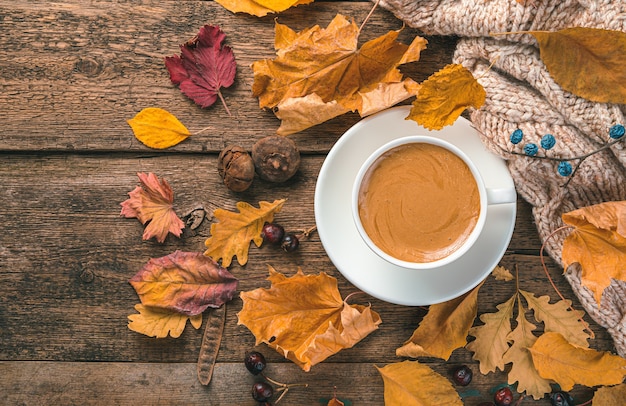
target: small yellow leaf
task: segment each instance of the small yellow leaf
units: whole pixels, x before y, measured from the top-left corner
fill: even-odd
[[[503,281],[510,281],[514,279],[514,277],[509,270],[501,266],[496,266],[492,272],[492,274],[495,278],[496,280]]]
[[[165,338],[169,335],[173,338],[178,338],[182,333],[185,327],[187,320],[190,320],[192,326],[196,329],[200,328],[202,321],[202,313],[195,316],[189,316],[165,309],[146,306],[136,303],[135,308],[140,314],[133,314],[128,316],[129,321],[128,328],[133,331],[152,337],[161,338]]]
[[[160,149],[164,149],[176,145],[186,139],[190,134],[188,130],[174,115],[163,109],[150,107],[142,110],[133,118],[127,121],[134,133],[135,137],[145,145],[151,148]]]
[[[450,382],[444,377],[427,366],[416,361],[407,361],[391,364],[381,368],[376,367],[383,379],[384,385],[384,397],[385,405],[422,406],[444,405],[449,406],[462,406],[463,402]]]
[[[439,130],[446,126],[454,123],[464,110],[471,106],[477,109],[483,105],[486,97],[486,92],[473,76],[471,72],[459,64],[449,64],[423,82],[419,92],[410,112],[406,119],[411,119],[428,129]]]
[[[262,17],[270,13],[280,12],[292,7],[313,2],[315,0],[216,0],[216,2],[228,10],[234,13],[238,13],[241,12],[260,17]]]
[[[621,383],[626,375],[626,359],[609,353],[575,346],[567,342],[561,334],[552,332],[546,332],[538,338],[534,345],[529,350],[532,355],[534,365],[542,377],[557,382],[563,390],[568,391],[572,389],[575,384],[579,384],[591,387],[598,385],[615,385]]]
[[[592,404],[597,405],[617,405],[622,404],[626,398],[626,384],[623,383],[618,385],[609,387],[601,387],[597,389],[594,395],[592,400]]]

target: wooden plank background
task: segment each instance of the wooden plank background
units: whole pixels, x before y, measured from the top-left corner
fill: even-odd
[[[226,326],[213,381],[208,388],[198,383],[194,370],[204,329],[187,328],[179,339],[152,339],[128,330],[127,319],[138,299],[128,281],[149,259],[169,254],[175,250],[202,251],[210,228],[210,213],[216,208],[233,209],[237,201],[289,199],[277,218],[289,231],[314,226],[313,197],[316,179],[326,153],[343,132],[360,119],[351,113],[293,136],[304,155],[300,172],[287,183],[278,185],[257,180],[246,193],[231,193],[221,183],[216,170],[217,152],[230,143],[250,148],[258,138],[274,133],[280,123],[270,111],[261,110],[251,94],[252,61],[273,56],[274,15],[262,18],[232,14],[212,1],[67,1],[51,3],[0,0],[0,217],[3,227],[0,241],[0,404],[166,404],[254,405],[249,393],[253,378],[242,365],[243,354],[254,347],[254,336],[243,326],[238,326],[236,313],[242,308],[240,298],[228,303]],[[280,405],[319,405],[332,396],[334,385],[339,396],[355,405],[383,405],[382,380],[374,367],[400,361],[394,350],[410,337],[427,309],[394,305],[363,296],[383,318],[382,327],[353,348],[345,350],[305,373],[269,348],[260,347],[269,360],[268,374],[278,380],[308,382],[309,388],[293,388]],[[236,56],[238,72],[235,85],[223,92],[234,117],[229,117],[219,103],[205,111],[194,105],[171,84],[162,57],[178,53],[178,45],[192,37],[203,24],[220,24]],[[142,226],[137,220],[120,218],[120,204],[137,184],[136,172],[153,172],[169,181],[175,192],[175,209],[180,216],[202,206],[209,216],[197,230],[186,230],[181,239],[169,237],[164,244],[141,240]],[[267,264],[291,276],[300,266],[307,273],[327,272],[338,278],[343,297],[356,291],[331,264],[315,232],[295,254],[269,248],[252,248],[247,266],[234,265],[230,270],[241,280],[240,291],[266,286]],[[519,202],[515,234],[501,265],[519,269],[521,287],[538,295],[549,294],[555,299],[538,257],[540,244],[527,203]],[[153,106],[170,110],[193,131],[210,125],[214,128],[165,151],[153,151],[141,145],[125,122],[143,108]],[[361,21],[370,10],[370,2],[318,2],[283,12],[277,20],[299,31],[314,24],[326,25],[337,12]],[[421,61],[402,68],[405,73],[420,82],[451,60],[455,38],[428,37],[429,45]],[[432,359],[422,360],[442,374],[461,362],[472,365],[476,374],[471,388],[480,390],[481,396],[467,398],[468,406],[488,399],[490,389],[506,380],[504,372],[481,376],[468,350],[457,350],[448,362]],[[514,292],[514,285],[489,279],[481,291],[479,312],[490,312]],[[401,27],[402,23],[385,10],[377,10],[363,32],[363,41]],[[571,289],[560,276],[561,270],[548,258],[548,270],[565,296],[574,299]],[[596,337],[591,347],[612,351],[609,334],[591,322]],[[591,389],[577,387],[574,392],[582,401],[591,398]],[[420,32],[405,27],[400,40],[407,42]]]

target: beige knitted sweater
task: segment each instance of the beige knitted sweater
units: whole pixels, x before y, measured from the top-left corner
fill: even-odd
[[[527,0],[525,6],[513,0],[381,0],[381,4],[410,26],[432,35],[455,35],[460,37],[453,61],[468,68],[486,89],[487,99],[484,107],[470,112],[471,120],[489,149],[505,158],[520,195],[533,206],[533,213],[540,236],[544,242],[552,231],[563,225],[560,215],[574,209],[607,201],[626,200],[626,146],[621,141],[611,148],[587,158],[566,187],[562,187],[565,179],[557,173],[555,162],[513,155],[507,151],[522,152],[523,144],[513,145],[510,140],[511,133],[517,129],[523,130],[524,142],[539,144],[544,134],[553,134],[557,142],[546,154],[564,158],[578,156],[593,150],[608,140],[608,129],[615,124],[626,125],[626,105],[598,104],[575,96],[563,90],[554,82],[541,60],[533,37],[529,35],[490,36],[489,33],[535,30],[555,31],[564,28],[580,26],[626,31],[626,0]],[[565,275],[588,314],[612,334],[617,352],[626,357],[626,282],[614,280],[604,293],[601,307],[597,305],[590,291],[581,285],[579,265],[573,265],[566,270]],[[561,232],[547,241],[547,252],[561,264],[561,250],[565,233]]]

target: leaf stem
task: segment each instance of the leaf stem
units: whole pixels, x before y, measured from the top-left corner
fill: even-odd
[[[217,93],[229,117],[232,117],[232,115],[228,107],[222,94],[220,90],[218,89]]]
[[[370,11],[358,29],[357,34],[357,38],[359,37],[362,30],[364,26],[368,21],[375,10],[378,6],[380,2],[380,0],[377,0],[374,4]]]
[[[212,129],[216,128],[212,126],[208,126],[208,127],[203,128],[193,133],[193,135],[197,135],[203,132],[207,131],[211,129]]]

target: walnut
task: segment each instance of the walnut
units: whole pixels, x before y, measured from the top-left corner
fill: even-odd
[[[259,177],[265,180],[278,183],[287,181],[296,173],[300,165],[300,153],[293,140],[282,136],[273,135],[261,139],[254,144],[251,153],[256,170]]]
[[[253,160],[246,150],[236,144],[225,148],[221,151],[218,157],[218,163],[217,168],[219,174],[223,180],[224,184],[231,190],[237,192],[242,192],[249,188],[252,183],[254,177],[255,171]]]

